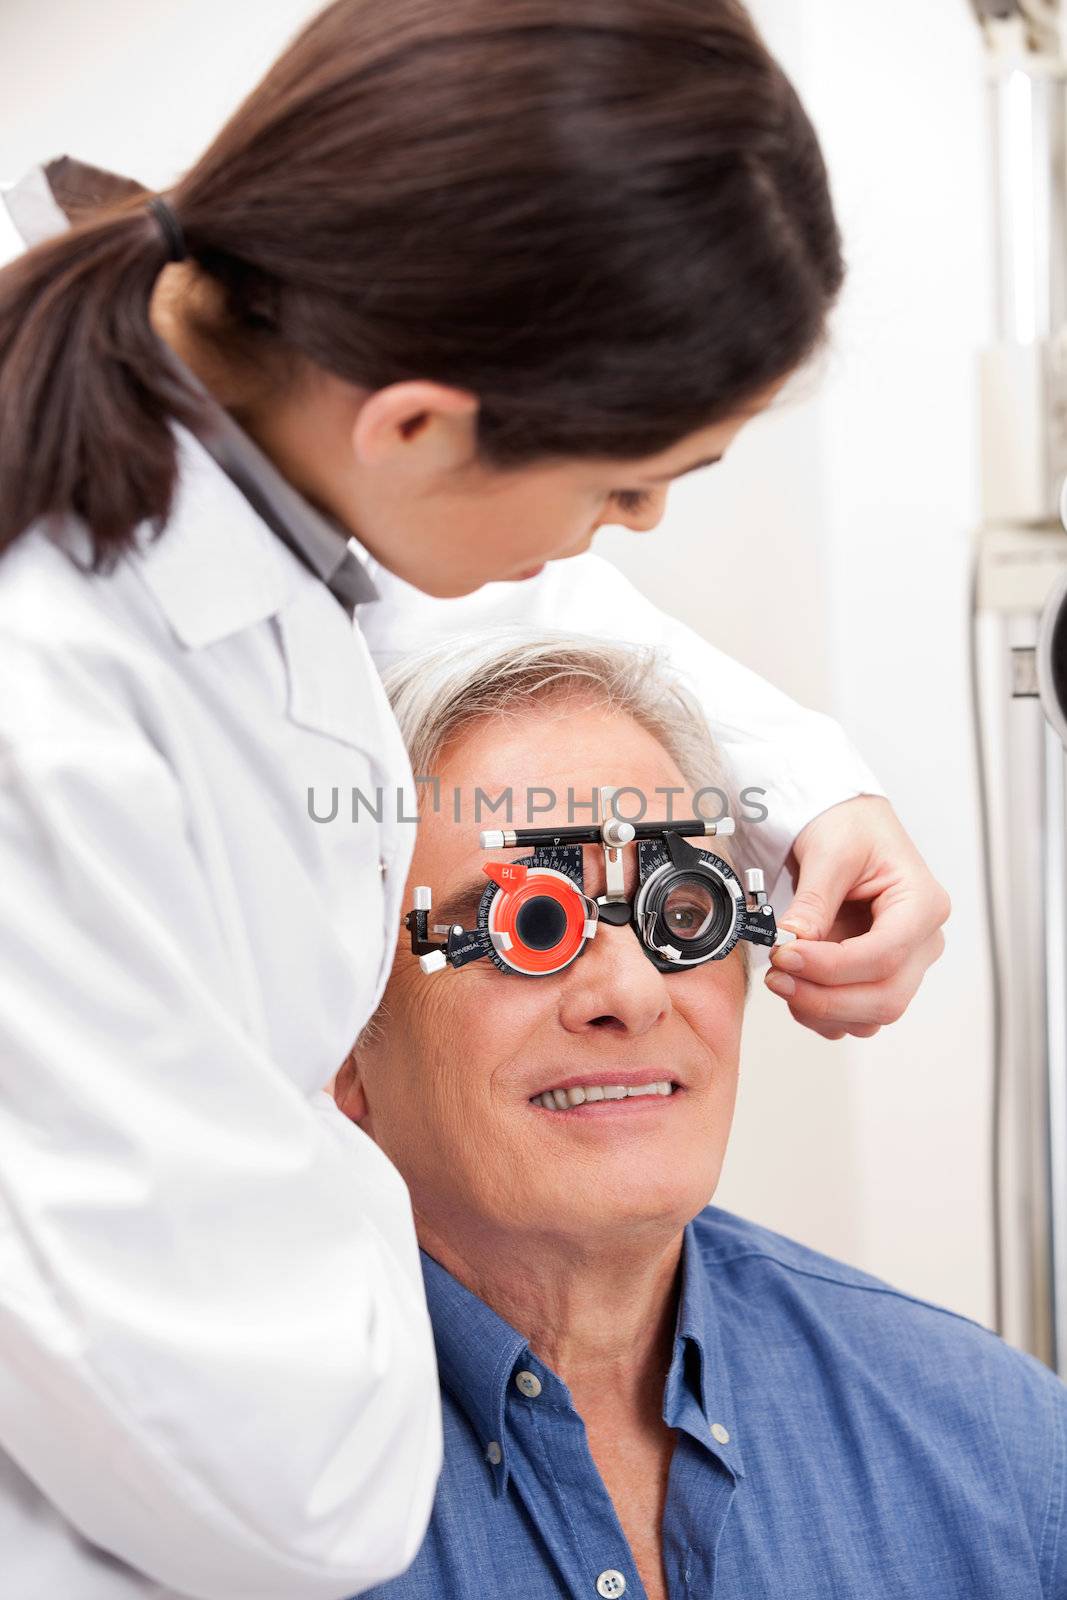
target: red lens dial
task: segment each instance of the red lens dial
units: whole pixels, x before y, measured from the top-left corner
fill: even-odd
[[[506,963],[521,972],[533,975],[546,975],[561,969],[574,959],[585,943],[588,912],[582,896],[572,880],[554,870],[531,868],[525,874],[522,882],[514,887],[502,887],[491,903],[489,915],[489,927],[496,951]]]

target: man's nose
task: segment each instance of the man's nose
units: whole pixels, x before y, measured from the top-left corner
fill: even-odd
[[[670,1014],[671,1006],[666,978],[646,956],[631,927],[600,923],[596,934],[565,974],[565,985],[559,1016],[566,1030],[580,1034],[595,1029],[609,1033],[624,1033],[641,1036]]]

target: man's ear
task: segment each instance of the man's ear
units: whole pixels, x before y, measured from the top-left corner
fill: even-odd
[[[357,1045],[352,1049],[335,1078],[333,1085],[333,1095],[338,1108],[358,1125],[364,1124],[370,1114],[360,1070]]]

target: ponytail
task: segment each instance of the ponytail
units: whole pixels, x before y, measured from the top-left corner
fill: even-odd
[[[33,524],[75,515],[84,520],[93,539],[95,570],[110,568],[143,521],[161,528],[169,513],[177,475],[176,445],[170,423],[195,424],[199,404],[148,320],[154,285],[170,253],[163,231],[139,198],[78,224],[72,230],[33,249],[0,272],[0,554]]]

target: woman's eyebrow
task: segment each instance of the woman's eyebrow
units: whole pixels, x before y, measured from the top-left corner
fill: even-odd
[[[650,480],[654,482],[664,482],[671,481],[707,467],[719,464],[723,458],[720,454],[695,463],[677,473],[670,473],[657,476]]]

